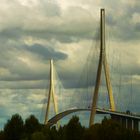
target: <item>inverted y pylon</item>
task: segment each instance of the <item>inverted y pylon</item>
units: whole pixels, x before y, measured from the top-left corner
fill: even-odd
[[[104,71],[105,72],[106,84],[108,92],[110,107],[111,110],[114,111],[115,111],[115,105],[113,95],[111,83],[110,79],[109,68],[107,62],[105,47],[105,10],[103,9],[101,9],[100,14],[100,19],[101,17],[100,22],[100,53],[98,67],[97,71],[96,80],[94,91],[93,99],[92,102],[90,118],[89,122],[89,126],[91,126],[93,124],[95,115],[96,114],[96,110],[98,98],[98,94],[101,80],[102,64],[103,65]]]
[[[47,105],[46,111],[44,124],[47,124],[48,123],[48,119],[50,107],[50,103],[52,97],[53,101],[53,102],[55,114],[58,114],[58,110],[57,103],[55,97],[54,82],[54,72],[53,65],[53,61],[51,58],[50,63],[50,82],[49,91]]]

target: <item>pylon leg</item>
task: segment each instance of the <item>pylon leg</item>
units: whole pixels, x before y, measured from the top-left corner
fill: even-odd
[[[47,124],[48,122],[48,118],[50,106],[51,96],[53,100],[55,114],[58,114],[58,109],[56,99],[54,93],[55,92],[54,89],[54,79],[53,81],[54,77],[53,64],[53,60],[50,60],[50,84],[48,98],[47,106],[46,111],[44,124]]]

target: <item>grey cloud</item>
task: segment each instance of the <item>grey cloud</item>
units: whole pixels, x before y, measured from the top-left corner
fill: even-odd
[[[137,23],[135,26],[135,31],[138,32],[140,31],[140,23]]]
[[[54,47],[46,47],[39,44],[35,44],[32,46],[27,47],[25,46],[26,49],[32,53],[38,54],[38,55],[44,59],[48,59],[46,60],[52,59],[57,60],[66,59],[68,56],[66,54],[59,52],[56,51],[52,48]]]
[[[135,30],[138,29],[139,31],[139,23],[137,24],[132,22],[132,18],[135,13],[136,13],[140,14],[140,8],[139,10],[140,5],[139,1],[132,1],[134,2],[124,1],[121,0],[115,1],[104,0],[100,2],[100,7],[105,8],[106,12],[106,25],[108,25],[106,31],[110,33],[112,38],[115,40],[120,41],[129,41],[138,40],[140,36],[140,34]]]
[[[22,36],[33,36],[38,38],[42,38],[50,40],[54,38],[62,42],[71,42],[78,41],[82,39],[91,39],[95,31],[97,24],[92,17],[90,11],[87,10],[83,8],[81,8],[77,6],[73,7],[69,7],[65,12],[67,14],[63,15],[61,12],[60,6],[54,3],[48,2],[42,1],[44,2],[40,2],[40,9],[43,9],[36,18],[34,18],[34,22],[33,24],[31,19],[30,21],[29,18],[25,16],[25,21],[21,24],[17,25],[17,27],[14,27],[10,26],[11,29],[7,28],[1,31],[2,37],[13,38],[13,37],[18,38]],[[106,15],[106,21],[109,26],[111,25],[110,29],[115,39],[116,38],[117,38],[121,40],[132,40],[140,38],[138,32],[136,35],[135,31],[138,27],[139,26],[131,23],[133,13],[139,13],[139,2],[134,2],[136,3],[135,5],[130,7],[129,5],[122,5],[121,1],[115,2],[116,3],[112,2],[109,1],[105,2],[107,1],[101,3],[105,6],[107,10]],[[119,16],[118,14],[121,10],[123,14]],[[33,13],[33,17],[34,13],[30,11],[32,16]],[[46,21],[51,21],[52,19],[52,23]],[[41,18],[40,20],[39,16],[40,14]],[[27,27],[25,27],[25,24],[27,24]],[[22,12],[25,13],[24,9]],[[41,25],[41,29],[39,29],[40,27]],[[112,28],[113,25],[113,30]]]
[[[106,17],[106,24],[108,24],[110,26],[115,26],[117,22],[116,20],[117,20],[110,12]]]
[[[22,79],[15,78],[15,77],[11,79],[11,82],[8,77],[8,81],[7,82],[4,78],[4,81],[0,81],[1,85],[0,84],[0,89],[44,89],[49,87],[49,82],[50,81],[46,80],[48,77],[46,77],[46,79],[44,77],[44,80],[35,80],[37,79],[33,80],[29,79],[28,81],[28,78],[25,78],[25,81],[24,78],[20,77]]]
[[[45,98],[45,91],[43,90],[31,90],[27,89],[21,90],[10,90],[4,89],[6,90],[0,90],[1,101],[0,105],[1,115],[0,123],[0,127],[3,128],[4,124],[6,123],[7,119],[9,119],[13,114],[18,113],[23,117],[23,119],[27,118],[29,115],[33,114],[40,118],[41,110],[42,106],[43,108],[43,103],[41,102],[42,98]]]
[[[47,62],[51,59],[54,59],[55,61],[60,60],[65,60],[69,56],[64,53],[58,51],[60,50],[54,50],[54,48],[50,46],[48,47],[39,44],[31,45],[33,46],[28,46],[19,42],[19,44],[12,44],[7,42],[3,42],[6,44],[1,45],[1,49],[0,56],[1,56],[0,63],[0,68],[7,70],[9,73],[5,75],[1,75],[0,78],[1,81],[5,81],[28,80],[35,80],[48,79],[49,75],[48,77],[49,63]],[[35,68],[32,68],[24,62],[19,59],[20,57],[24,57],[25,54],[27,58],[30,54],[30,57],[31,61],[36,61]],[[43,65],[43,67],[39,67],[38,68],[37,63],[40,65]]]
[[[85,39],[90,39],[93,33],[94,27],[94,22],[91,15],[89,11],[79,7],[71,7],[67,10],[66,11],[67,14],[61,14],[61,10],[59,6],[55,3],[43,1],[41,3],[40,1],[38,7],[29,7],[24,6],[20,5],[20,10],[19,14],[16,13],[18,13],[16,8],[20,4],[8,4],[10,5],[8,11],[6,11],[6,13],[9,13],[8,16],[5,16],[5,19],[1,19],[5,21],[5,25],[0,25],[1,29],[0,33],[2,38],[9,39],[14,39],[18,40],[20,38],[24,36],[31,36],[39,38],[50,39],[50,40],[54,38],[57,40],[64,42],[73,42],[82,39],[87,38]],[[27,13],[31,13],[29,15],[25,14]],[[9,12],[11,9],[13,11]],[[3,8],[4,12],[5,14],[5,9],[4,10]],[[69,15],[74,15],[72,16]]]
[[[53,17],[54,16],[60,16],[61,12],[61,10],[58,4],[50,1],[42,0],[40,4],[41,4],[41,10],[43,10],[43,13],[47,16]]]
[[[8,28],[10,29],[5,29],[0,32],[1,39],[6,39],[4,40],[8,39],[6,40],[10,39],[13,39],[18,40],[21,36],[22,32],[20,28]]]

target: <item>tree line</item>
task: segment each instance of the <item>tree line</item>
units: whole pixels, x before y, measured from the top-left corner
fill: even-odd
[[[95,124],[89,128],[82,126],[77,116],[73,116],[66,125],[62,126],[60,126],[57,130],[56,126],[50,127],[48,127],[40,123],[39,122],[37,118],[33,115],[29,116],[24,122],[21,116],[17,114],[15,114],[10,118],[4,126],[3,130],[1,130],[0,135],[0,140],[140,140],[140,133],[137,131],[124,128],[117,122],[114,122],[116,121],[110,119],[104,118],[100,124],[99,123]]]

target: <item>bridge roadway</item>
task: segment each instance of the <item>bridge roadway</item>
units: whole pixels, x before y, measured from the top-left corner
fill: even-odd
[[[111,114],[109,115],[123,118],[135,120],[140,121],[140,116],[129,113],[131,114],[129,114],[122,112],[112,111],[104,109],[101,109],[97,108],[96,111],[97,114]],[[57,123],[57,121],[58,121],[64,117],[72,113],[82,111],[91,111],[91,110],[90,108],[86,109],[80,109],[72,108],[74,109],[70,109],[60,113],[56,115],[49,120],[48,121],[48,125],[51,126]]]

